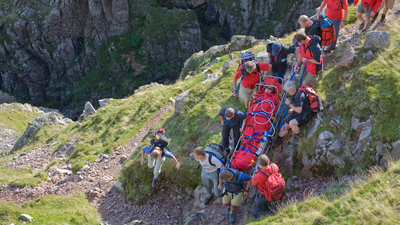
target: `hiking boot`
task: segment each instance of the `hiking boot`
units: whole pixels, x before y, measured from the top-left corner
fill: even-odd
[[[272,143],[272,148],[276,148],[282,144],[283,142],[283,138],[278,136],[279,137],[276,137],[274,141]]]
[[[379,12],[378,12],[371,18],[370,25],[372,25],[374,23],[377,18],[379,14]]]
[[[208,205],[210,202],[212,197],[210,198],[206,198],[204,201],[204,205]]]
[[[158,179],[154,179],[154,177],[152,183],[152,188],[156,188],[157,187],[157,183]]]
[[[364,20],[363,23],[362,21],[358,27],[359,30],[360,28],[360,30],[364,28],[365,22]]]
[[[229,218],[230,224],[234,224],[235,222],[235,218],[236,220],[235,215],[234,213],[229,213]]]
[[[385,14],[382,14],[382,15],[379,22],[385,22]]]

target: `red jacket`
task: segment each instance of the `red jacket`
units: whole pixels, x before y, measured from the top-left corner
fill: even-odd
[[[267,188],[265,184],[265,182],[267,178],[266,176],[259,172],[254,175],[252,182],[253,185],[258,187],[258,191],[259,193],[264,195],[265,196],[268,194],[266,190],[267,190]],[[275,172],[278,173],[279,173],[279,169],[277,165],[275,163],[271,163],[268,167],[267,169],[261,170],[263,172],[267,174],[268,175],[273,173],[273,169],[272,166],[275,167]]]
[[[311,74],[315,75],[320,72],[323,68],[323,60],[321,48],[319,44],[318,43],[321,39],[321,38],[315,35],[310,37],[309,38],[311,39],[309,43],[305,45],[301,45],[300,50],[301,56],[306,58],[309,59],[313,59],[318,62],[320,62],[320,64],[315,64],[311,62],[308,62],[305,70]],[[305,66],[305,64],[303,61],[303,66]]]
[[[260,75],[258,71],[256,69],[256,71],[250,74],[248,75],[250,76],[243,76],[241,83],[242,86],[249,89],[254,89],[256,84],[260,82]],[[269,67],[269,64],[267,63],[258,63],[260,68],[260,71],[268,71]],[[236,73],[235,72],[234,79],[240,79],[243,74],[243,71],[241,71],[242,67],[241,65]]]
[[[365,4],[363,5],[368,8],[369,8],[374,10],[372,11],[376,13],[380,7],[382,3],[382,0],[362,0],[361,4]],[[357,5],[357,4],[359,0],[354,0],[353,4],[355,5],[353,6]]]

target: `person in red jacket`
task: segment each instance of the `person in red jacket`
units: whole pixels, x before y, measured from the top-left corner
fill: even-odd
[[[273,173],[273,169],[272,167],[274,166],[276,170],[279,170],[276,164],[272,163],[270,165],[270,161],[269,159],[266,155],[262,155],[258,157],[259,165],[253,178],[252,183],[255,186],[257,186],[258,191],[255,196],[252,207],[253,217],[258,218],[263,211],[269,211],[269,201],[267,200],[268,196],[267,187],[265,184],[267,177],[260,172],[262,172],[266,174],[271,174]]]
[[[297,33],[294,38],[300,45],[301,43],[300,50],[301,58],[299,57],[296,62],[294,66],[295,68],[295,72],[297,72],[297,65],[302,61],[304,66],[306,66],[306,70],[304,73],[302,86],[308,86],[312,87],[316,85],[318,81],[318,76],[322,75],[323,67],[323,60],[321,52],[321,48],[319,44],[318,44],[321,39],[320,37],[315,35],[313,36],[308,36],[303,33]]]
[[[232,95],[235,96],[237,95],[236,90],[237,83],[237,79],[240,79],[243,75],[240,85],[239,94],[239,98],[241,98],[244,102],[246,109],[250,107],[252,97],[255,92],[255,85],[260,82],[260,71],[266,71],[269,75],[271,68],[270,64],[266,63],[260,63],[251,61],[247,61],[244,66],[241,65],[238,70],[234,76],[233,81],[233,88]]]
[[[380,7],[382,0],[362,0],[360,4],[357,9],[356,18],[357,18],[362,21],[360,24],[358,28],[361,29],[363,30],[361,31],[366,31],[369,25],[371,17],[374,17]],[[359,0],[354,0],[353,4],[356,6]],[[366,17],[365,20],[362,15],[364,12]]]
[[[322,9],[326,6],[326,10],[325,13],[327,16],[332,22],[336,32],[336,39],[328,48],[323,51],[325,52],[329,52],[335,49],[336,47],[337,40],[339,36],[339,34],[340,28],[344,27],[348,12],[348,1],[346,0],[323,0],[317,14],[318,19],[321,14]]]

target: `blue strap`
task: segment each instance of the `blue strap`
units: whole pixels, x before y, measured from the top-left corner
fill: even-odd
[[[243,72],[238,85],[237,86],[236,90],[236,94],[238,94],[238,90],[240,86],[242,80],[244,76],[246,69],[244,68]]]
[[[210,152],[206,152],[206,154],[209,154],[213,156],[223,163],[225,164],[226,162],[220,158],[218,157],[214,154]]]
[[[304,73],[305,73],[307,64],[309,62],[306,62],[304,67],[303,72],[301,76],[299,86],[302,86],[302,82]]]

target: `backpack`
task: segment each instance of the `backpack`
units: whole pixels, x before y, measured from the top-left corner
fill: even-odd
[[[319,17],[319,22],[318,22],[320,25],[322,34],[321,35],[321,40],[320,45],[323,46],[328,46],[332,44],[336,39],[336,31],[333,25],[333,23],[325,14],[321,14]]]
[[[216,158],[220,161],[222,162],[220,163],[226,164],[227,162],[227,156],[225,153],[224,149],[222,145],[220,145],[213,143],[211,143],[207,145],[205,149],[206,154],[208,154],[215,157]],[[208,157],[209,160],[209,164],[213,166],[217,166],[215,164],[211,162],[211,158],[213,157]]]
[[[244,174],[240,171],[235,169],[229,168],[225,168],[227,169],[232,172],[233,172],[233,177],[231,181],[227,182],[226,181],[224,185],[225,187],[225,194],[228,192],[233,194],[237,194],[243,191],[244,187],[244,183],[239,183],[240,180],[243,175]]]
[[[259,172],[267,177],[267,178],[265,182],[265,186],[267,187],[265,196],[268,201],[276,201],[282,198],[283,197],[283,193],[285,186],[285,181],[282,176],[279,172],[279,169],[275,163],[271,163],[270,166],[272,167],[273,171],[272,173],[268,175],[262,171]]]
[[[312,112],[320,112],[323,110],[322,101],[317,94],[311,87],[307,86],[302,86],[298,88],[298,92],[296,93],[303,92],[304,92],[309,101],[309,102],[308,106]]]
[[[341,6],[343,10],[343,0],[340,0],[339,4],[338,5],[337,9],[338,11]]]
[[[244,76],[249,76],[249,73],[246,72],[244,66],[247,61],[253,61],[256,65],[256,69],[260,74],[261,72],[260,67],[258,63],[255,59],[254,53],[252,52],[242,52],[239,57],[241,58],[241,62],[238,67],[238,70],[242,71]],[[243,68],[239,69],[241,65],[242,67]]]
[[[154,149],[154,147],[160,147],[161,149],[166,148],[167,148],[168,144],[168,139],[165,135],[164,133],[157,133],[159,132],[155,133],[153,138],[151,142],[152,142],[153,146],[153,149],[151,151],[155,150]]]

